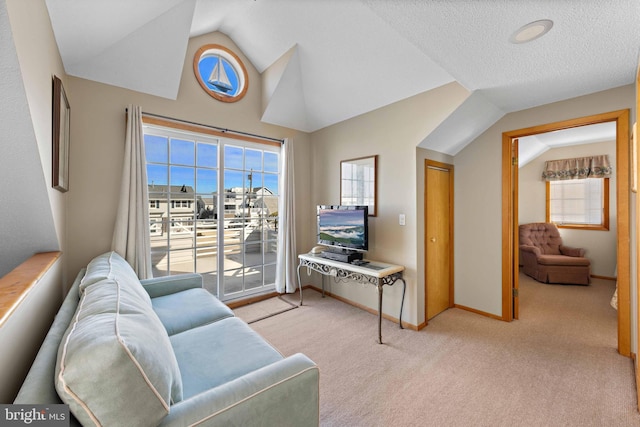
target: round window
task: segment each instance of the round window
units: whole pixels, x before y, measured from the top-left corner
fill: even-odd
[[[235,102],[241,99],[246,93],[248,86],[248,78],[245,66],[237,55],[228,49],[220,45],[214,44],[210,44],[201,47],[196,53],[194,59],[194,72],[198,81],[201,86],[209,95],[222,102]]]

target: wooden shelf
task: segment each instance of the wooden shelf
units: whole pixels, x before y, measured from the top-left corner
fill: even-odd
[[[19,305],[23,301],[30,291],[61,255],[60,251],[51,252],[37,253],[0,279],[0,327],[2,327]]]

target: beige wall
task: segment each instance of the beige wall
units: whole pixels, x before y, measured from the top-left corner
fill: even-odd
[[[66,195],[51,188],[51,152],[52,74],[64,78],[64,73],[45,6],[43,0],[24,1],[14,0],[0,0],[0,41],[2,56],[0,63],[1,86],[0,91],[0,138],[2,149],[0,157],[0,201],[11,209],[5,213],[0,207],[0,265],[15,256],[14,265],[2,275],[25,261],[36,252],[64,250],[66,243],[65,219]],[[11,403],[41,344],[62,301],[64,260],[63,254],[39,280],[0,329],[0,367],[0,403]]]
[[[72,121],[71,180],[72,189],[69,193],[69,272],[71,277],[93,257],[110,249],[122,172],[125,124],[125,109],[128,104],[140,105],[145,112],[277,138],[293,138],[296,164],[296,200],[297,212],[302,221],[297,224],[298,246],[307,248],[311,243],[305,230],[302,226],[310,216],[311,158],[308,134],[260,122],[262,107],[261,77],[233,42],[222,33],[213,33],[191,39],[188,46],[179,92],[176,100],[165,99],[69,76],[68,95],[74,108]],[[249,76],[249,86],[246,96],[236,103],[225,103],[217,101],[202,90],[195,77],[192,64],[194,54],[199,47],[209,43],[216,43],[226,46],[238,54],[247,68]]]
[[[52,188],[52,150],[51,146],[52,130],[52,79],[54,75],[60,78],[66,87],[66,76],[58,50],[46,7],[43,0],[28,1],[16,0],[7,0],[12,26],[12,30],[34,129],[55,222],[58,239],[61,245],[61,250],[64,251],[65,235],[65,194]]]
[[[455,192],[455,274],[456,283],[455,294],[456,303],[502,317],[501,298],[501,231],[502,227],[501,206],[501,178],[502,133],[509,131],[575,118],[623,109],[632,108],[634,104],[634,87],[630,85],[508,114],[485,132],[455,156],[456,177]]]
[[[546,185],[541,176],[545,161],[551,160],[607,154],[612,166],[616,170],[616,141],[603,142],[551,149],[519,169],[519,223],[546,222]],[[617,243],[616,176],[615,172],[609,180],[610,198],[609,208],[610,218],[610,225],[609,230],[584,230],[561,228],[559,229],[564,245],[585,248],[587,257],[591,260],[591,270],[592,274],[614,278],[617,259]]]
[[[0,199],[2,203],[0,207],[0,275],[4,275],[23,262],[35,252],[59,250],[63,243],[64,229],[64,208],[62,196],[51,189],[51,74],[59,70],[59,58],[56,49],[51,50],[53,37],[43,1],[23,2],[1,0],[0,6],[0,50],[2,57],[0,64],[0,94],[0,138],[3,153],[0,157]],[[29,69],[38,60],[38,70]],[[37,26],[30,31],[30,26]]]
[[[17,52],[39,152],[58,238],[60,249],[64,254],[66,239],[65,214],[66,202],[65,194],[52,188],[52,150],[51,145],[52,125],[52,75],[58,76],[66,87],[66,76],[58,50],[44,1],[39,0],[33,1],[8,0],[7,4],[12,24],[12,31]]]
[[[423,219],[418,216],[417,195],[419,191],[417,179],[417,145],[467,98],[469,92],[457,83],[452,83],[318,131],[312,134],[312,142],[314,162],[313,179],[313,205],[324,204],[339,204],[339,165],[342,160],[378,154],[378,198],[377,217],[371,217],[369,223],[370,243],[367,258],[391,263],[404,265],[407,288],[403,319],[414,325],[424,322],[424,282],[418,282],[419,259],[423,257],[418,254],[418,225]],[[363,286],[352,283],[335,283],[331,280],[325,279],[330,291],[342,297],[377,310],[377,292],[374,286]],[[402,294],[400,285],[384,290],[383,312],[397,319]],[[307,225],[309,235],[315,240],[315,218],[309,218]],[[406,226],[400,226],[398,218],[401,213],[406,214]],[[313,281],[319,286],[319,278],[313,277]],[[310,281],[303,274],[302,283]],[[430,152],[420,149],[421,156]],[[306,252],[311,246],[298,249]]]
[[[456,82],[330,127],[310,135],[262,123],[262,89],[259,75],[229,38],[219,33],[204,35],[190,41],[177,100],[169,100],[72,77],[65,77],[43,0],[7,0],[6,3],[32,121],[57,237],[64,252],[62,264],[57,264],[42,293],[30,296],[45,302],[60,298],[59,286],[62,275],[69,281],[94,256],[110,249],[123,160],[124,110],[128,103],[141,105],[144,111],[280,138],[289,137],[295,141],[297,229],[298,252],[306,252],[315,242],[315,205],[339,202],[339,160],[374,154],[379,154],[379,216],[371,219],[371,258],[406,265],[408,285],[404,319],[416,325],[424,321],[423,208],[423,166],[425,157],[451,164],[451,157],[415,148],[446,116],[462,103],[469,93]],[[631,85],[507,115],[455,156],[455,303],[501,316],[501,134],[506,131],[624,108],[633,108],[635,89]],[[193,74],[192,59],[196,49],[206,43],[220,43],[237,52],[248,67],[249,90],[244,100],[234,104],[220,103],[202,91]],[[50,188],[51,82],[52,74],[61,77],[67,90],[72,110],[70,191],[64,194]],[[376,289],[352,284],[331,284],[332,292],[372,308],[376,307]],[[26,352],[12,352],[15,357],[22,357],[34,348],[32,331],[21,331],[14,336],[3,336],[1,342],[14,342],[14,349],[26,344]],[[18,314],[12,322],[32,325],[52,315],[30,305],[29,309]],[[384,312],[396,318],[400,300],[400,286],[385,291]],[[635,279],[632,275],[632,319],[637,319]],[[400,212],[406,214],[407,226],[397,225]],[[3,367],[12,365],[1,357]]]
[[[310,135],[261,122],[263,94],[260,76],[228,37],[217,32],[190,40],[177,100],[160,98],[64,75],[43,0],[7,0],[8,7],[31,114],[57,235],[65,254],[63,258],[65,278],[72,278],[93,256],[110,249],[123,160],[124,110],[128,103],[141,105],[144,111],[280,138],[293,137],[296,154],[296,192],[298,253],[307,251],[315,242],[315,205],[322,203],[337,203],[339,199],[339,160],[374,154],[379,154],[378,217],[371,219],[371,258],[406,265],[408,285],[405,319],[415,325],[424,321],[423,234],[423,160],[428,157],[450,163],[450,157],[415,148],[420,142],[470,95],[456,82],[321,130]],[[595,94],[508,114],[455,156],[455,303],[501,316],[501,134],[506,131],[624,108],[633,108],[634,88],[630,85]],[[232,104],[220,103],[202,91],[193,74],[192,61],[195,50],[205,43],[220,43],[237,52],[248,67],[249,91],[242,101]],[[58,74],[65,83],[72,109],[70,190],[66,195],[50,189],[50,121],[51,77]],[[333,285],[335,293],[372,308],[376,308],[376,294],[372,287]],[[398,287],[387,291],[383,311],[396,318],[400,293]],[[400,212],[406,215],[406,226],[397,225]],[[632,302],[635,298],[635,281],[632,288]]]

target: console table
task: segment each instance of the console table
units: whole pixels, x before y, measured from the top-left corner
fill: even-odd
[[[403,330],[402,321],[402,315],[404,300],[406,289],[406,283],[403,277],[404,266],[388,264],[369,260],[367,265],[358,265],[327,259],[315,254],[299,254],[299,264],[297,270],[298,281],[300,289],[300,305],[303,305],[302,283],[300,279],[300,269],[304,267],[322,274],[322,295],[324,298],[324,276],[332,276],[344,280],[352,280],[361,283],[368,283],[376,286],[378,290],[378,343],[382,344],[381,328],[382,318],[382,309],[383,285],[392,286],[396,281],[401,281],[403,285],[403,289],[399,319],[399,327]]]

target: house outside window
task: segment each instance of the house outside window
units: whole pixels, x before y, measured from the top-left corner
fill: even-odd
[[[187,209],[191,209],[191,205],[192,201],[190,200],[173,200],[172,199],[171,204],[172,209],[183,208]]]
[[[275,281],[278,229],[278,214],[280,175],[280,146],[220,137],[153,125],[144,124],[144,132],[147,167],[149,199],[157,202],[156,207],[149,212],[152,266],[154,277],[193,272],[202,274],[205,287],[224,301],[271,291],[275,288]]]

